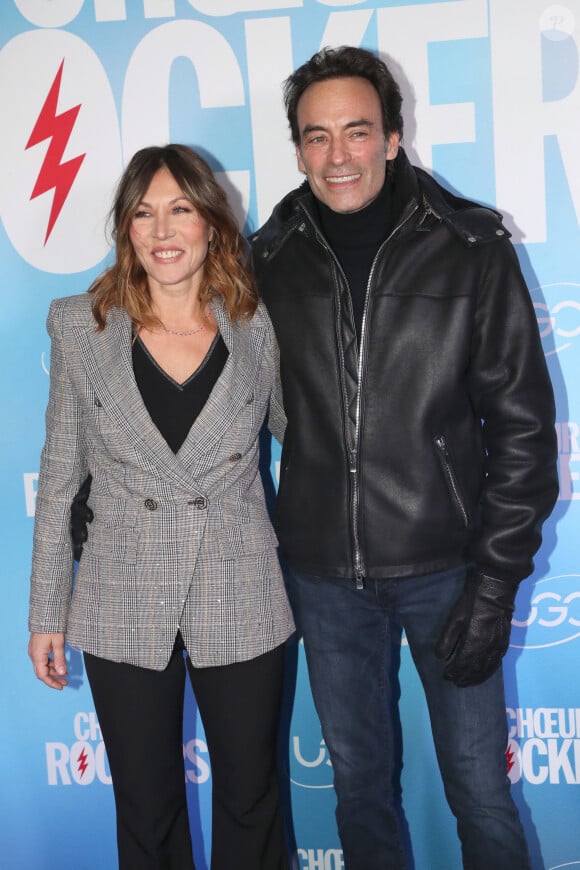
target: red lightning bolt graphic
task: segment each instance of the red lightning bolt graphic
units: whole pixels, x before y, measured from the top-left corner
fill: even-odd
[[[511,770],[514,765],[514,752],[509,745],[505,752],[505,754],[507,765],[507,773],[509,774]]]
[[[87,756],[84,747],[78,757],[77,761],[78,769],[82,778],[88,766],[87,761]]]
[[[54,188],[54,195],[44,242],[46,244],[86,154],[80,155],[64,163],[60,162],[69,139],[81,107],[80,104],[60,114],[56,113],[64,63],[63,59],[29,139],[26,145],[26,149],[38,144],[44,140],[50,139],[49,146],[30,198],[34,199]]]

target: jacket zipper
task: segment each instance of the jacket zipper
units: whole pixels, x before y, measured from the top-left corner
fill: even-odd
[[[352,483],[351,492],[351,528],[353,547],[353,566],[356,590],[363,590],[366,571],[360,543],[358,518],[360,499],[360,489],[358,461],[359,455],[361,403],[362,386],[366,345],[366,335],[370,293],[370,289],[378,260],[385,247],[399,230],[406,224],[419,208],[417,202],[409,213],[403,219],[391,232],[378,249],[372,264],[365,292],[365,299],[361,329],[361,338],[358,353],[357,382],[354,446],[347,445],[349,460],[349,471]],[[330,253],[348,288],[348,282],[341,266],[336,256],[308,214],[305,210],[310,223],[313,225],[317,238],[324,248]],[[423,221],[431,210],[429,205],[425,203],[426,213],[423,217]],[[344,362],[342,352],[342,344],[339,343],[341,354],[341,362],[344,369]],[[345,395],[343,399],[346,410],[347,405]]]
[[[445,436],[439,435],[434,439],[437,450],[440,457],[444,473],[450,489],[455,504],[466,527],[469,525],[469,517],[464,505],[459,488]]]
[[[441,217],[433,208],[425,196],[423,194],[423,204],[424,210],[420,220],[417,226],[420,228],[428,217],[431,215],[436,219],[440,221]]]
[[[366,287],[361,330],[361,338],[358,359],[356,406],[355,415],[355,444],[351,452],[351,472],[353,476],[352,499],[352,528],[354,548],[354,566],[356,589],[364,589],[365,567],[360,545],[360,541],[358,529],[358,520],[360,500],[360,491],[358,462],[361,431],[361,401],[363,386],[363,378],[365,370],[367,326],[370,297],[370,289],[378,261],[383,251],[395,234],[408,222],[419,207],[417,203],[406,217],[395,227],[379,248],[373,261]]]

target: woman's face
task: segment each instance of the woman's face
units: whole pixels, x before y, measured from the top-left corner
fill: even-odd
[[[150,290],[167,289],[198,292],[203,277],[204,265],[212,232],[209,226],[186,197],[167,168],[162,168],[157,171],[141,201],[135,210],[130,229],[130,238],[136,255],[147,275]]]

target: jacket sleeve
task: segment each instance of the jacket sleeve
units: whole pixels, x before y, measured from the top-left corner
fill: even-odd
[[[261,298],[259,306],[267,320],[269,327],[269,333],[275,365],[275,378],[274,387],[271,397],[267,425],[271,434],[282,444],[284,439],[287,421],[283,403],[283,397],[280,374],[280,357],[279,348],[274,329],[265,302]],[[253,234],[250,238],[252,263],[258,286],[260,285],[259,274],[260,253],[263,244],[260,231]]]
[[[46,325],[51,339],[50,390],[46,416],[46,437],[42,453],[36,500],[29,619],[30,631],[48,633],[65,631],[72,588],[73,572],[73,554],[70,530],[70,512],[72,500],[88,472],[83,446],[81,416],[78,400],[67,372],[65,347],[63,337],[63,323],[66,302],[56,299],[51,305]]]
[[[271,399],[268,420],[268,427],[273,436],[282,444],[284,439],[287,421],[283,405],[282,389],[280,375],[280,358],[278,345],[275,336],[272,334],[274,344],[275,374],[275,379],[274,388]]]
[[[280,358],[279,349],[274,330],[266,307],[264,303],[260,302],[259,307],[267,323],[269,344],[274,363],[274,383],[271,395],[267,422],[268,428],[271,433],[282,445],[287,423],[286,415],[284,411],[280,373]]]
[[[542,524],[553,508],[558,492],[554,396],[541,343],[534,310],[513,246],[507,240],[488,246],[487,263],[483,271],[476,302],[470,373],[470,391],[475,412],[482,421],[486,464],[478,529],[470,555],[478,571],[498,579],[519,582],[533,571],[532,557],[540,546]]]

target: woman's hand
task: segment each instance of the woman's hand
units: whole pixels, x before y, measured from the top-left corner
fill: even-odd
[[[45,634],[41,633],[31,633],[28,648],[28,654],[32,662],[36,677],[51,688],[61,690],[67,682],[67,668],[64,648],[65,640],[64,633]]]

